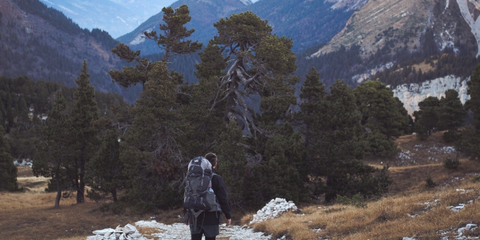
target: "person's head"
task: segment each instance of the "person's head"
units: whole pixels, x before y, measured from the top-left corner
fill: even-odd
[[[213,168],[214,167],[215,169],[217,162],[217,158],[216,154],[210,152],[206,154],[205,157],[211,164]]]

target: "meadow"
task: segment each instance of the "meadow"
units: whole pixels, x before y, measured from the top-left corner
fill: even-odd
[[[457,153],[432,153],[432,149],[438,149],[445,145],[441,141],[440,133],[436,133],[427,141],[421,142],[411,135],[400,137],[397,141],[401,150],[416,155],[406,161],[397,158],[365,159],[367,163],[377,167],[390,164],[390,175],[394,182],[391,186],[388,194],[380,198],[357,202],[356,206],[349,204],[326,205],[320,200],[314,200],[307,204],[300,204],[298,212],[285,214],[278,218],[251,225],[256,230],[271,235],[276,239],[284,236],[288,239],[400,239],[406,237],[421,239],[439,239],[444,236],[452,239],[459,234],[456,230],[470,223],[480,225],[480,162],[466,159],[460,156],[460,166],[454,170],[443,167],[443,159]],[[95,230],[132,224],[140,220],[148,220],[155,216],[155,221],[170,224],[180,221],[181,209],[140,215],[127,212],[116,214],[99,210],[103,204],[88,200],[84,203],[76,205],[75,196],[67,196],[61,200],[59,209],[53,209],[55,193],[45,193],[47,179],[34,177],[29,168],[18,167],[18,184],[26,190],[18,193],[0,192],[0,239],[58,239],[73,240],[86,239]],[[236,212],[234,224],[239,225],[248,224],[253,217],[254,212],[240,213]],[[463,235],[480,237],[480,227]],[[465,204],[464,208],[454,212],[450,207]],[[431,178],[436,186],[427,186],[426,181],[427,177]],[[147,237],[152,229],[139,229]]]

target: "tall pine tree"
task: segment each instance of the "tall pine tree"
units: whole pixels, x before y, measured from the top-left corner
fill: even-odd
[[[78,85],[75,91],[75,102],[71,114],[72,132],[73,146],[75,156],[73,164],[77,171],[73,175],[73,184],[77,191],[77,203],[83,203],[85,200],[85,183],[86,165],[93,156],[96,151],[98,145],[98,141],[96,136],[97,132],[94,126],[94,122],[98,119],[98,109],[96,100],[94,87],[90,85],[89,79],[90,75],[87,71],[87,62],[84,61],[79,77],[75,81]]]
[[[74,152],[72,148],[72,142],[71,133],[72,129],[69,117],[65,112],[66,107],[65,100],[61,91],[58,91],[55,95],[55,101],[51,111],[48,113],[48,117],[45,124],[42,129],[42,134],[40,140],[36,144],[37,153],[36,154],[33,163],[33,172],[35,176],[51,177],[57,193],[55,200],[55,209],[60,207],[61,194],[71,181],[67,173],[76,171],[75,169],[71,170],[72,166],[71,161],[74,157]]]

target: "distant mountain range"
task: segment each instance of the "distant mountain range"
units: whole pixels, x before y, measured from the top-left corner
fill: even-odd
[[[64,0],[39,0],[43,3],[62,12],[83,28],[87,28],[91,30],[95,28],[108,31],[110,35],[116,38],[133,30],[139,25],[151,16],[160,12],[164,5],[169,5],[176,0],[166,0],[162,1],[154,0],[85,0],[78,1]]]
[[[273,28],[274,33],[278,35],[293,38],[294,42],[294,51],[298,52],[312,46],[327,42],[336,34],[342,30],[355,9],[359,9],[367,0],[339,0],[317,1],[291,0],[263,0],[253,3],[249,0],[180,0],[171,5],[175,8],[185,4],[189,7],[192,20],[186,27],[196,29],[191,38],[197,40],[206,44],[216,33],[213,23],[233,13],[238,13],[246,11],[251,11],[258,15],[261,19],[266,19]],[[159,53],[158,47],[152,41],[146,41],[142,38],[143,32],[155,30],[159,32],[158,26],[162,21],[162,14],[161,12],[153,16],[143,23],[133,31],[125,35],[118,38],[119,41],[128,44],[131,48],[142,51],[144,55]]]
[[[393,87],[405,84],[419,83],[447,76],[455,76],[463,79],[471,75],[480,51],[480,29],[479,25],[480,5],[476,0],[329,0],[318,1],[298,0],[262,0],[255,2],[248,0],[179,0],[170,5],[175,8],[183,4],[188,4],[192,19],[186,27],[195,29],[192,39],[207,43],[216,33],[213,23],[232,14],[250,10],[269,23],[276,34],[294,39],[294,50],[297,54],[297,75],[303,78],[311,67],[317,68],[327,86],[337,79],[343,79],[352,87],[368,79],[377,79]],[[23,74],[39,79],[51,79],[71,83],[80,69],[80,62],[87,58],[91,67],[93,81],[101,91],[120,92],[125,91],[111,82],[107,71],[124,65],[109,51],[118,43],[106,32],[98,30],[88,31],[81,28],[58,11],[40,5],[39,0],[0,0],[0,54],[7,57],[0,58],[0,75],[11,76]],[[159,9],[156,13],[129,33],[116,39],[127,44],[133,49],[141,51],[143,55],[161,54],[157,44],[141,37],[144,31],[157,30],[162,20],[162,13]],[[108,7],[90,0],[80,1],[63,1],[82,9],[88,3],[92,12],[103,10],[110,18],[124,9],[120,4],[134,1],[116,0]],[[180,64],[174,62],[171,66],[193,81],[194,64],[199,61],[198,56],[194,54],[182,59]],[[144,0],[143,4],[153,4],[154,0]],[[122,92],[132,98],[135,94]],[[98,14],[100,23],[104,15]],[[47,0],[51,2],[61,0]]]
[[[138,90],[134,88],[130,89],[125,89],[112,81],[108,73],[110,69],[120,68],[124,64],[110,51],[119,43],[106,32],[98,30],[89,31],[81,28],[60,12],[54,9],[48,8],[42,3],[37,0],[0,0],[0,75],[7,77],[27,76],[32,79],[60,82],[69,87],[76,86],[75,79],[79,76],[83,61],[87,60],[91,84],[99,91],[116,93],[120,94],[131,102],[138,97]]]

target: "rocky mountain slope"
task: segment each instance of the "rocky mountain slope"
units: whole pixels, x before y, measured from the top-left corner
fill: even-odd
[[[80,72],[83,60],[87,60],[91,83],[97,91],[119,93],[131,101],[136,98],[136,94],[113,83],[108,73],[110,69],[119,67],[121,61],[110,51],[117,43],[108,33],[98,30],[88,31],[79,27],[60,12],[53,9],[49,9],[37,0],[0,0],[0,56],[0,75],[7,77],[27,76],[32,79],[60,82],[69,87],[76,86],[74,81]]]
[[[315,45],[328,41],[343,28],[353,11],[363,6],[368,0],[339,0],[317,1],[291,0],[264,0],[253,3],[249,0],[230,0],[226,1],[216,0],[180,0],[170,5],[175,8],[183,4],[188,5],[193,20],[186,26],[197,30],[192,36],[192,38],[206,44],[217,33],[212,24],[222,18],[227,17],[231,14],[247,11],[251,11],[258,15],[261,19],[266,19],[273,28],[274,33],[278,35],[293,38],[294,42],[294,51],[298,52]],[[128,44],[132,49],[140,50],[145,54],[159,53],[158,47],[151,42],[147,41],[141,37],[144,31],[158,30],[158,25],[162,20],[162,12],[153,16],[130,33],[118,38],[119,41]]]
[[[356,44],[361,46],[362,55],[368,56],[387,46],[393,51],[406,47],[411,52],[418,50],[424,42],[427,34],[432,34],[437,48],[442,51],[447,47],[459,52],[462,47],[470,49],[474,47],[479,48],[473,32],[480,31],[479,26],[475,27],[473,16],[478,15],[477,5],[474,0],[420,0],[370,0],[365,5],[352,15],[344,29],[340,32],[326,45],[320,48],[312,57],[318,56],[338,49],[341,45],[348,47]],[[463,54],[470,54],[465,51]]]

